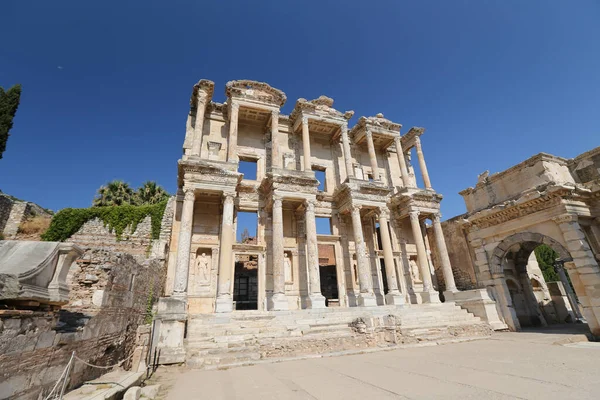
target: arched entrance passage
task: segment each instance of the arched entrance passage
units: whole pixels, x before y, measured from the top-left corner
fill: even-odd
[[[579,315],[576,301],[565,275],[561,278],[561,283],[556,285],[562,286],[566,292],[569,306],[565,312],[570,311],[570,318],[557,320],[556,315],[565,313],[555,311],[558,303],[564,308],[565,302],[554,300],[542,276],[533,253],[534,249],[541,245],[547,245],[555,251],[562,262],[571,262],[572,258],[567,249],[560,243],[554,239],[542,234],[530,232],[522,232],[507,237],[499,243],[492,253],[490,261],[490,270],[495,282],[494,288],[501,313],[509,327],[513,330],[520,330],[521,326],[544,326],[551,323],[573,322]],[[545,293],[538,292],[543,289]]]

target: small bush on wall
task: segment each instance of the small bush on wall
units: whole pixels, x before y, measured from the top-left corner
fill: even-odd
[[[99,218],[109,230],[111,233],[115,233],[117,240],[121,240],[123,233],[128,226],[131,232],[135,231],[139,223],[143,221],[148,215],[151,217],[152,233],[152,239],[158,239],[163,215],[168,199],[156,204],[138,206],[127,204],[118,206],[102,207],[95,207],[79,209],[69,208],[64,209],[55,214],[47,231],[41,235],[42,240],[49,241],[65,241],[73,235],[87,222],[95,218]]]

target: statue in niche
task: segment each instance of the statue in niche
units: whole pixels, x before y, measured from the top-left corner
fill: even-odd
[[[198,274],[199,279],[201,282],[205,282],[209,280],[210,273],[211,257],[206,254],[207,253],[202,253],[202,255],[196,257],[196,270]]]
[[[288,283],[293,283],[292,264],[290,259],[288,253],[284,253],[284,261],[283,259],[284,272],[285,282]]]
[[[412,277],[413,281],[418,283],[422,282],[420,274],[419,268],[416,261],[414,259],[410,259],[409,261],[411,277]]]

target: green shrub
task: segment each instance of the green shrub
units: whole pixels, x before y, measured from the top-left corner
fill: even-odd
[[[99,218],[109,230],[117,236],[117,240],[121,240],[122,234],[129,225],[131,228],[131,232],[134,232],[141,221],[149,215],[151,216],[152,236],[153,239],[158,239],[160,232],[162,219],[167,202],[166,200],[160,203],[151,205],[136,206],[127,204],[118,206],[95,207],[80,209],[68,208],[62,210],[55,214],[47,231],[41,235],[42,240],[49,241],[64,241],[73,235],[87,222],[95,218]]]

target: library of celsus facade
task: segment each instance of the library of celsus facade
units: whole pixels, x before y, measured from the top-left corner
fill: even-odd
[[[227,82],[225,103],[213,102],[214,82],[202,79],[193,88],[182,157],[178,164],[178,196],[168,261],[167,297],[162,299],[159,311],[172,342],[164,347],[181,347],[185,329],[188,340],[193,329],[180,323],[198,315],[234,316],[247,310],[284,314],[296,310],[362,310],[383,307],[399,309],[442,303],[440,299],[450,302],[457,291],[440,223],[440,195],[432,188],[421,143],[422,128],[411,128],[401,136],[401,125],[387,119],[382,115],[355,118],[353,111],[336,111],[332,98],[322,96],[314,100],[298,99],[289,116],[280,111],[287,98],[282,91],[260,82],[242,80]],[[425,222],[429,220],[432,225],[431,235],[438,251],[446,292],[439,294]],[[425,187],[418,187],[413,166],[416,161]],[[254,221],[256,229],[242,233],[242,221]]]

